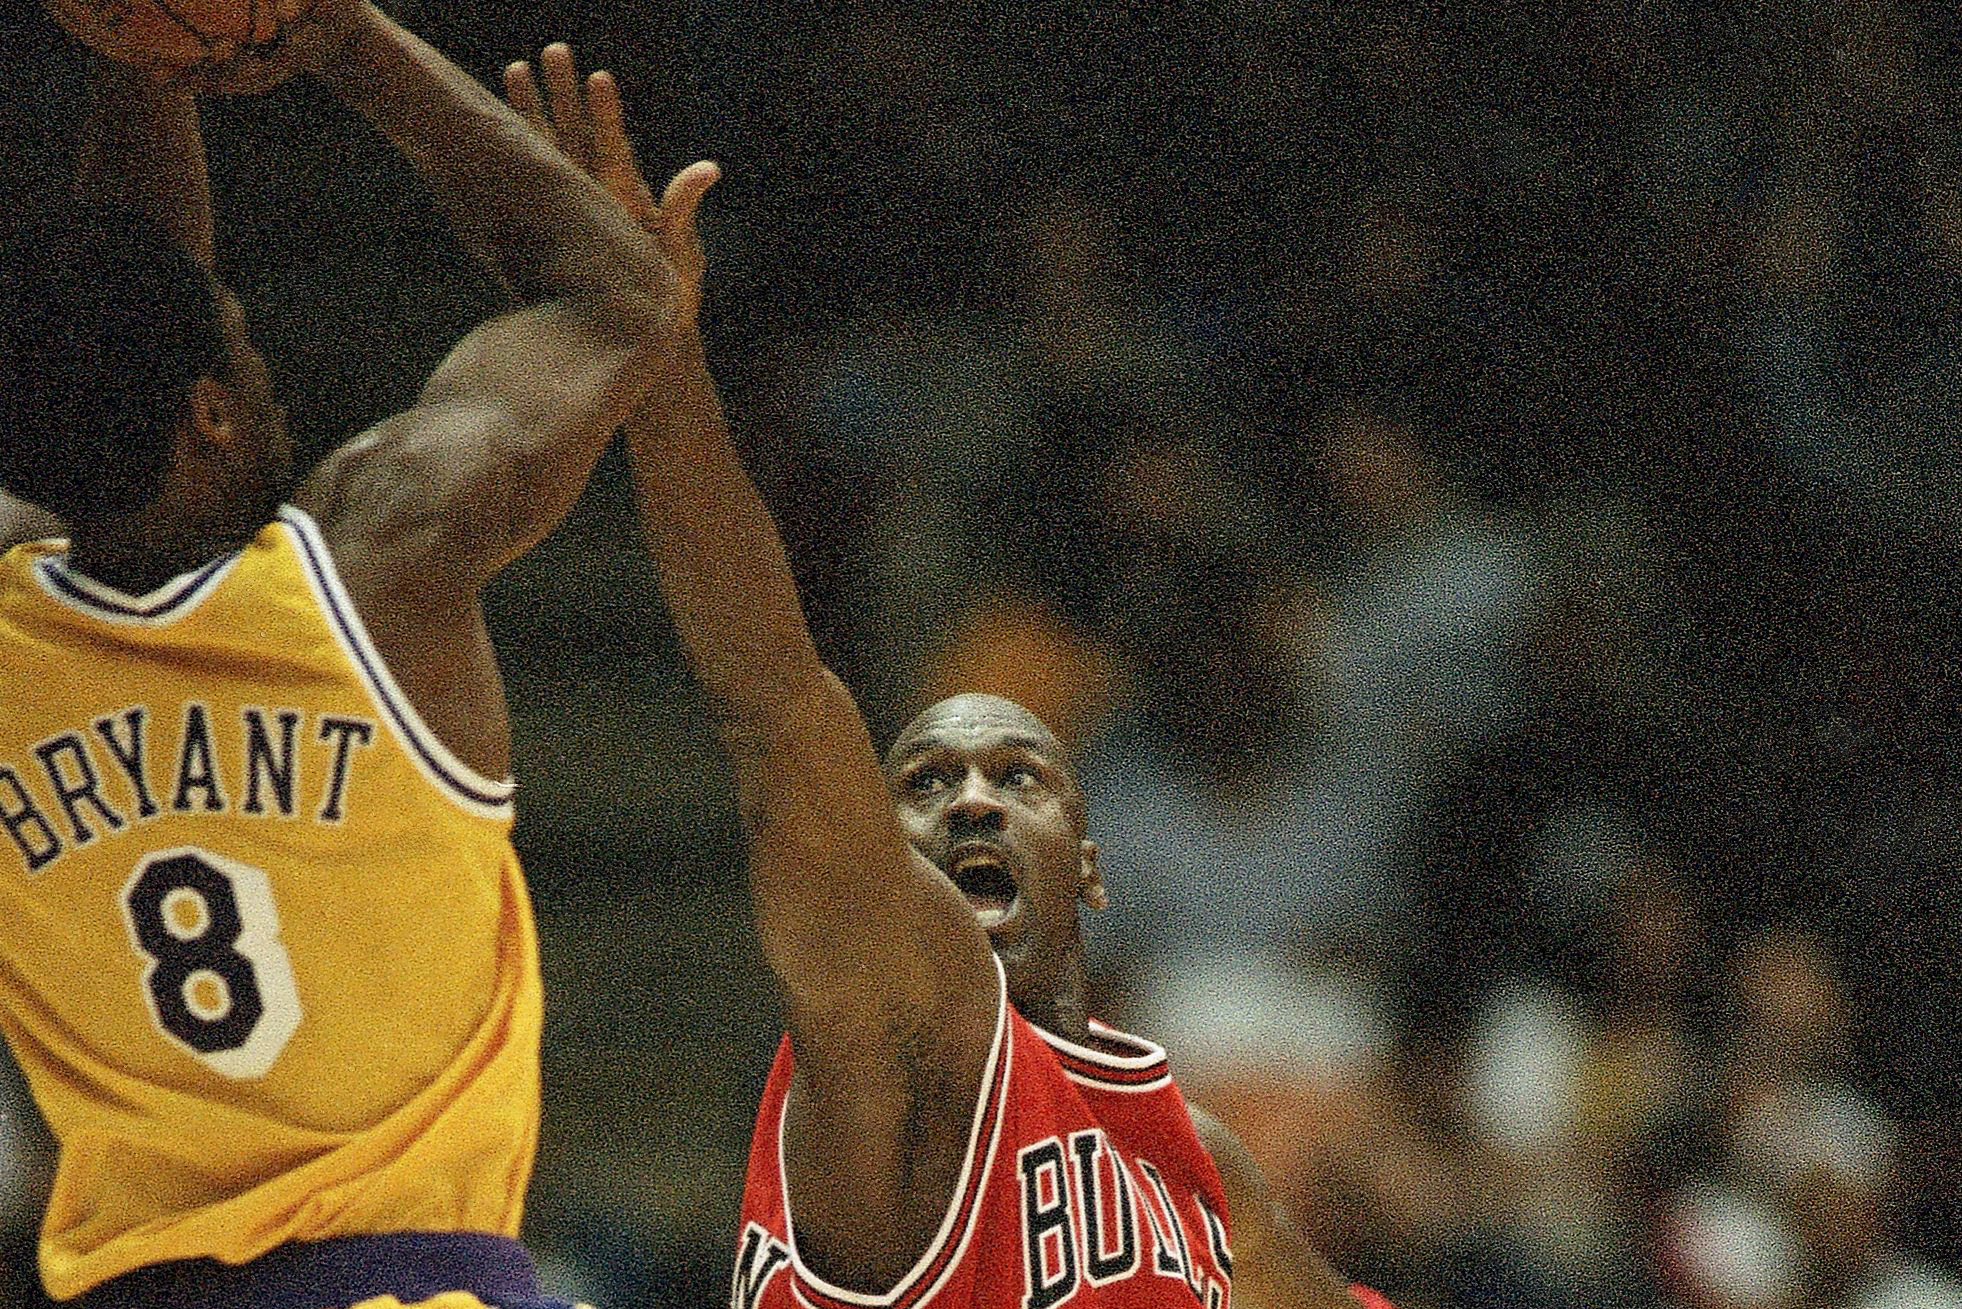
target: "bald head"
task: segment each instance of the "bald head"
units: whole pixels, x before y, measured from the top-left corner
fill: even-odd
[[[1082,1028],[1082,909],[1102,909],[1108,901],[1097,865],[1097,846],[1087,837],[1084,796],[1059,740],[1037,716],[1013,701],[987,694],[964,694],[941,701],[920,714],[901,731],[887,753],[885,770],[895,817],[913,850],[946,877],[973,909],[1007,975],[1009,1002],[1031,1021],[1058,1032]]]
[[[1020,704],[999,696],[982,693],[962,693],[944,699],[922,711],[899,732],[885,756],[889,769],[924,737],[940,731],[987,728],[1025,736],[1046,752],[1062,754],[1061,745],[1043,722]]]

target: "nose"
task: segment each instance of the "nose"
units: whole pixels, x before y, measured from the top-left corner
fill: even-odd
[[[1002,825],[1005,809],[998,795],[980,770],[971,768],[963,777],[948,804],[946,812],[950,830],[955,832],[981,830],[998,831]]]

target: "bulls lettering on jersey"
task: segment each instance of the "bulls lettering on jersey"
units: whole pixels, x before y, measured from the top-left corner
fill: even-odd
[[[242,1262],[282,1242],[415,1228],[515,1234],[537,1133],[540,986],[529,904],[511,843],[512,785],[475,775],[430,734],[368,639],[313,521],[290,507],[241,550],[136,598],[69,570],[61,542],[22,545],[0,559],[0,916],[9,926],[0,981],[0,1023],[62,1148],[41,1244],[44,1281],[59,1299],[141,1265],[199,1256]]]
[[[745,1192],[730,1309],[915,1309],[919,1306],[1054,1309],[1065,1304],[1123,1309],[1223,1309],[1231,1300],[1230,1222],[1217,1169],[1199,1141],[1160,1048],[1093,1023],[1099,1040],[1128,1053],[1082,1047],[1037,1029],[1006,1003],[1004,988],[995,1042],[978,1100],[967,1156],[947,1218],[934,1242],[900,1284],[876,1296],[829,1285],[798,1258],[781,1162],[783,1114],[795,1062],[788,1038],[779,1050],[759,1112]]]

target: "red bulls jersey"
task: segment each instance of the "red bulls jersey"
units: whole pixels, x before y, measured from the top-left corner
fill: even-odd
[[[1101,1049],[1078,1045],[1037,1029],[1007,1005],[1004,993],[995,1041],[979,1095],[965,1165],[939,1233],[907,1276],[881,1296],[828,1285],[803,1264],[797,1252],[782,1165],[781,1127],[794,1064],[788,1038],[780,1048],[763,1098],[751,1151],[732,1288],[731,1309],[1049,1309],[1066,1304],[1117,1309],[1221,1309],[1228,1304],[1231,1268],[1228,1219],[1218,1169],[1201,1145],[1161,1048],[1093,1023]]]

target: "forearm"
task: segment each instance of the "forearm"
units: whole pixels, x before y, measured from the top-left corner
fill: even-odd
[[[213,218],[207,164],[196,97],[182,85],[167,85],[131,66],[106,59],[94,59],[90,70],[91,105],[78,156],[77,196],[84,201],[121,205],[149,218],[178,241],[208,270],[213,264]]]
[[[851,694],[825,669],[808,630],[781,535],[737,453],[696,338],[688,350],[668,356],[664,378],[626,428],[639,502],[659,581],[685,652],[710,699],[734,775],[738,802],[751,843],[750,880],[759,938],[788,999],[793,1030],[875,1042],[891,1035],[884,1027],[959,1006],[984,1041],[994,1022],[988,945],[964,899],[910,850],[896,822],[874,745]],[[895,956],[890,943],[897,937],[918,946]]]
[[[808,629],[779,529],[738,455],[697,337],[667,357],[660,381],[625,428],[639,507],[659,582],[684,649],[727,732],[768,733],[778,717],[811,693],[825,673]]]
[[[645,236],[604,192],[503,102],[434,49],[368,4],[355,12],[346,41],[313,69],[340,98],[368,118],[406,157],[445,208],[461,242],[479,254],[521,299],[530,301],[579,296],[607,301],[621,314],[658,310],[659,291],[672,277],[650,250]]]

